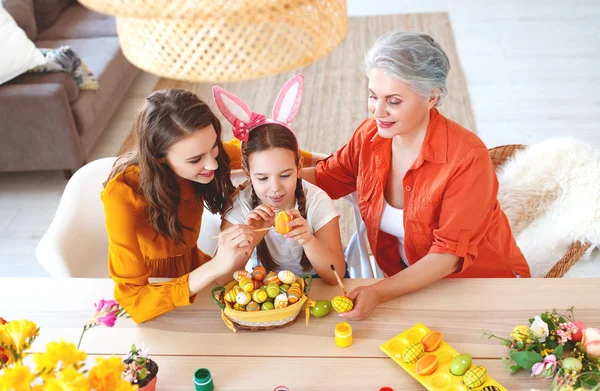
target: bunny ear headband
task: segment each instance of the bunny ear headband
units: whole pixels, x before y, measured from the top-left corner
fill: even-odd
[[[287,128],[295,135],[289,125],[298,112],[303,96],[303,74],[298,74],[286,82],[279,94],[274,105],[272,113],[272,118],[267,119],[264,115],[253,112],[240,98],[218,86],[212,88],[214,99],[219,109],[224,116],[233,126],[233,133],[235,137],[243,142],[248,141],[250,131],[261,125],[272,123],[283,125]]]

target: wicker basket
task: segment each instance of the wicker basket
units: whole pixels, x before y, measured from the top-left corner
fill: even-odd
[[[224,296],[226,292],[233,288],[238,282],[234,280],[225,286],[214,287],[211,292],[211,296],[213,300],[222,309],[222,317],[225,324],[235,332],[239,329],[253,331],[264,330],[268,330],[285,327],[294,323],[308,298],[308,295],[312,281],[312,276],[306,273],[303,278],[296,277],[296,282],[298,282],[303,293],[299,301],[284,308],[267,311],[246,312],[234,310],[230,303],[224,301]]]
[[[123,0],[79,0],[86,6],[97,11],[117,16],[117,28],[122,50],[126,58],[136,66],[151,73],[168,78],[195,82],[206,81],[212,82],[245,80],[283,72],[304,66],[329,53],[345,39],[348,28],[346,0],[256,0],[252,1],[200,0],[171,1]]]
[[[562,256],[545,276],[545,278],[562,278],[568,271],[585,253],[589,249],[591,245],[590,243],[582,243],[578,241],[570,245],[566,253]],[[510,145],[499,146],[489,150],[490,156],[495,167],[497,169],[501,166],[517,152],[525,149],[526,145],[516,144]]]

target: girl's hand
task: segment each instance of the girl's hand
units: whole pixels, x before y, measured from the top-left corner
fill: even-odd
[[[223,231],[219,234],[217,254],[213,260],[217,259],[223,275],[224,274],[243,268],[247,262],[253,250],[251,245],[254,241],[255,232],[253,227],[248,225],[235,225]]]
[[[267,228],[273,226],[274,224],[275,213],[272,207],[267,205],[261,204],[249,213],[246,219],[246,223],[252,226],[256,229]]]
[[[292,220],[286,224],[291,230],[290,232],[284,235],[287,238],[293,240],[297,240],[300,245],[304,246],[310,242],[315,238],[313,234],[307,221],[301,215],[299,211],[294,209],[286,211],[292,218]]]
[[[346,296],[354,302],[354,306],[352,310],[348,312],[339,314],[339,316],[345,318],[353,320],[363,320],[369,317],[372,311],[379,303],[379,298],[375,288],[372,286],[360,286],[355,289]]]

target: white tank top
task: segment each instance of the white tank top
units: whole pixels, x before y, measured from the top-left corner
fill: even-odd
[[[380,226],[380,230],[398,238],[399,244],[399,249],[402,260],[405,265],[409,267],[406,257],[404,246],[404,236],[405,234],[403,222],[403,209],[398,209],[391,206],[384,197],[384,209],[381,217]]]

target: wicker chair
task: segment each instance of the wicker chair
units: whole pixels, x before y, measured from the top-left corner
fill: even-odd
[[[559,278],[564,276],[569,270],[585,253],[589,249],[591,245],[590,243],[582,243],[578,241],[570,245],[567,251],[555,264],[545,276],[545,278]],[[526,148],[526,145],[514,144],[510,145],[499,146],[489,150],[490,156],[496,169],[500,167],[517,152]]]

